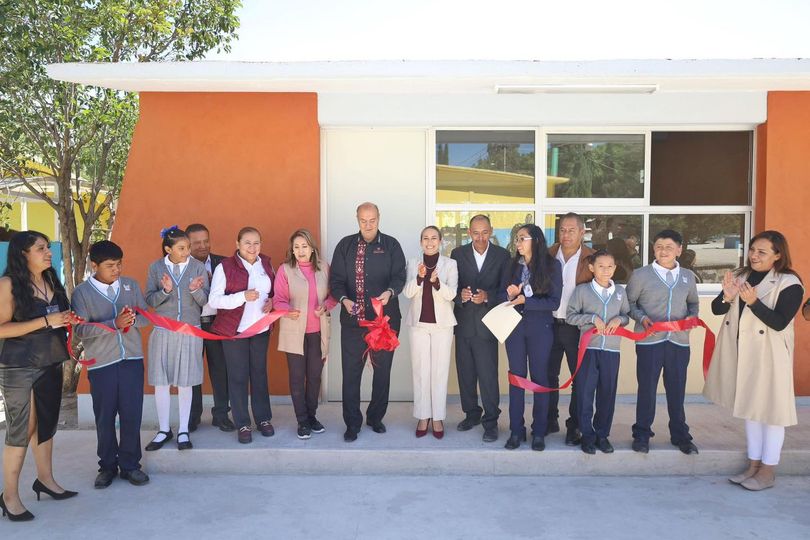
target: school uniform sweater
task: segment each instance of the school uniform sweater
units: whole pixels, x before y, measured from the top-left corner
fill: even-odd
[[[189,257],[187,265],[181,274],[179,278],[175,277],[165,263],[163,258],[157,260],[149,266],[147,277],[147,284],[145,294],[146,303],[154,308],[157,314],[195,326],[199,326],[202,307],[206,305],[210,288],[210,283],[205,265],[192,257]],[[161,279],[165,273],[173,280],[173,288],[168,294],[162,290]],[[198,276],[203,276],[203,286],[192,293],[189,289],[190,282]]]
[[[673,285],[669,286],[650,264],[633,272],[626,287],[627,294],[630,305],[630,317],[636,321],[635,332],[645,331],[641,321],[647,316],[652,322],[667,321],[675,321],[691,317],[699,317],[699,300],[694,272],[681,267]],[[680,346],[689,346],[689,331],[657,332],[638,342],[637,345],[651,345],[667,341]]]
[[[614,289],[606,301],[602,299],[602,288],[591,281],[577,286],[574,290],[568,304],[566,322],[571,325],[578,326],[582,335],[594,327],[593,322],[597,316],[606,324],[615,318],[619,317],[622,327],[629,322],[629,314],[630,308],[625,288],[620,285],[614,285]],[[619,352],[620,348],[621,337],[617,335],[601,335],[595,334],[589,341],[587,348],[606,351]]]
[[[108,297],[106,290],[100,290],[89,280],[77,285],[72,296],[72,306],[75,312],[86,321],[100,323],[110,328],[113,333],[91,325],[81,324],[75,328],[75,334],[81,340],[85,350],[85,357],[95,359],[95,364],[88,366],[87,370],[95,370],[124,360],[143,359],[141,334],[139,328],[150,325],[142,315],[137,315],[133,326],[126,332],[115,327],[114,320],[125,306],[147,309],[146,304],[139,285],[135,280],[127,277],[121,277],[118,281],[119,285],[116,296],[112,299]]]

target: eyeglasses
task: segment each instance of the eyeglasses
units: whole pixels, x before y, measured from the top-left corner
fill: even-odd
[[[517,242],[521,242],[533,240],[531,236],[520,236],[516,238]]]

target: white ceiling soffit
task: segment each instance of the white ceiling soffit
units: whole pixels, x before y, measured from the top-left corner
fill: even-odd
[[[577,93],[584,87],[592,93],[622,93],[625,86],[628,93],[638,93],[640,88],[652,88],[651,92],[810,90],[810,59],[753,59],[747,60],[623,60],[569,62],[499,61],[352,61],[330,62],[238,62],[216,61],[135,63],[65,63],[48,65],[48,72],[52,79],[131,91],[182,92],[277,92],[439,94],[444,93],[494,94],[501,88],[529,88],[528,93],[536,93],[536,88],[555,88],[558,93]]]

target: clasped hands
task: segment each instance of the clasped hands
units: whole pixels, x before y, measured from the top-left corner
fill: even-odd
[[[734,276],[733,272],[727,271],[724,276],[722,284],[724,300],[729,304],[738,296],[749,306],[757,302],[758,299],[755,288],[748,283],[740,278]]]

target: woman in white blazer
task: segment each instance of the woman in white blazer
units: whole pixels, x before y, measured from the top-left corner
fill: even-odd
[[[424,437],[431,423],[434,437],[440,440],[444,434],[443,420],[446,416],[446,401],[448,378],[454,327],[456,323],[453,300],[457,293],[458,273],[456,261],[439,253],[442,237],[440,230],[434,226],[429,226],[421,231],[420,240],[423,256],[408,261],[408,275],[403,294],[412,301],[405,322],[409,329],[414,389],[414,417],[418,419],[416,437]]]

